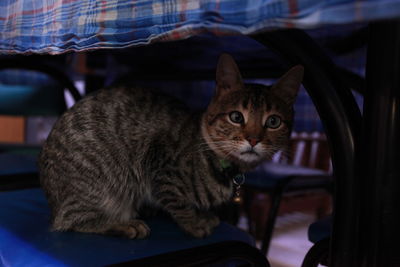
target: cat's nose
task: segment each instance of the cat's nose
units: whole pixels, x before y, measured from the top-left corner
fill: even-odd
[[[247,138],[248,141],[253,148],[257,143],[261,142],[259,141],[261,140],[257,138],[253,138],[249,137],[251,138]]]

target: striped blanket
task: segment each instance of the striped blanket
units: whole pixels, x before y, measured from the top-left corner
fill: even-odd
[[[219,35],[248,34],[280,28],[313,28],[330,24],[342,24],[400,17],[400,0],[83,0],[0,0],[0,53],[6,54],[15,53],[42,53],[57,54],[69,51],[83,51],[101,48],[120,48],[162,41],[178,40],[202,33],[209,32]]]

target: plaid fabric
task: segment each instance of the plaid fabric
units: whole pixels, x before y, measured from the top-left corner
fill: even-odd
[[[399,17],[400,13],[400,0],[332,0],[326,1],[312,0],[157,0],[32,0],[1,0],[0,5],[0,53],[45,53],[56,54],[68,51],[81,51],[99,48],[120,48],[135,45],[142,45],[158,41],[176,40],[186,38],[204,32],[211,32],[218,35],[231,34],[248,34],[271,29],[292,27],[303,28],[310,28],[328,24],[341,24]]]

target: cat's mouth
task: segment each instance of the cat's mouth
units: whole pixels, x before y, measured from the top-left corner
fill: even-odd
[[[260,159],[260,155],[253,149],[248,149],[248,150],[241,152],[240,151],[240,155],[239,159],[246,162],[250,162],[259,161]]]
[[[249,151],[242,152],[239,154],[244,155],[252,155],[259,156],[259,154],[253,150],[249,150]]]

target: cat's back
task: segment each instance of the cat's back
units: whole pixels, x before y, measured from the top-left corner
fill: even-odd
[[[142,162],[150,144],[155,137],[178,130],[177,121],[185,121],[189,113],[181,103],[173,98],[149,89],[141,88],[118,87],[110,89],[102,89],[85,97],[62,115],[53,128],[43,146],[38,162],[42,187],[48,192],[49,202],[54,206],[62,194],[71,194],[71,184],[79,185],[80,190],[88,190],[93,187],[94,182],[102,185],[100,191],[111,186],[107,183],[115,184],[115,179],[119,179],[117,184],[125,184],[125,188],[132,188],[132,177],[141,178]],[[146,191],[139,188],[138,191]]]
[[[129,154],[145,152],[146,144],[150,142],[153,137],[163,132],[170,132],[174,130],[177,121],[184,121],[188,113],[184,105],[172,97],[163,94],[151,89],[128,87],[116,87],[103,89],[88,95],[63,114],[53,127],[43,147],[39,162],[42,171],[50,165],[75,162],[83,158],[116,155],[118,160],[128,160]]]
[[[137,87],[131,87],[121,86],[119,87],[102,89],[87,96],[77,103],[60,118],[54,126],[49,138],[58,133],[65,135],[77,133],[82,137],[93,138],[93,130],[98,134],[117,135],[120,137],[137,135],[141,133],[146,133],[146,135],[169,129],[174,123],[174,121],[180,120],[188,114],[186,107],[180,102],[174,98],[152,89]]]

